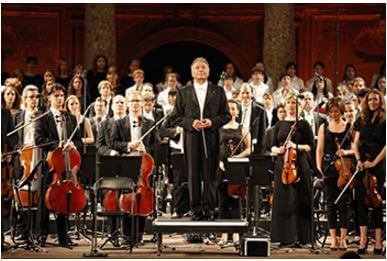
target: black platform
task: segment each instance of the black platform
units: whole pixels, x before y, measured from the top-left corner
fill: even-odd
[[[152,223],[154,230],[157,234],[158,245],[157,254],[160,255],[162,251],[162,236],[164,232],[165,234],[172,233],[220,233],[225,232],[234,233],[238,233],[242,234],[247,232],[249,225],[247,221],[241,220],[226,220],[204,221],[198,221],[176,220],[161,220],[155,219]]]

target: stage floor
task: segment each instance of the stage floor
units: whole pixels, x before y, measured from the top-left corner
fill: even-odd
[[[241,257],[234,247],[221,249],[218,245],[209,245],[204,243],[198,244],[189,244],[182,235],[172,234],[163,236],[163,242],[166,246],[175,248],[175,250],[168,248],[164,248],[161,256],[157,256],[157,247],[156,243],[146,243],[134,248],[132,254],[125,250],[103,250],[108,253],[108,258],[132,258],[136,259],[141,258],[174,258],[172,259],[211,258],[215,259],[222,258],[230,258],[234,259],[241,258],[254,258],[252,257]],[[83,257],[83,253],[90,251],[90,245],[83,239],[73,241],[80,244],[72,250],[47,244],[44,252],[35,252],[30,250],[18,249],[10,249],[6,251],[2,251],[1,258],[12,259],[32,259],[73,258],[78,259]],[[288,258],[307,259],[314,258],[335,259],[339,258],[345,251],[330,251],[328,247],[316,254],[312,253],[308,250],[295,248],[280,248],[272,246],[271,254],[269,258],[279,258],[277,259]],[[372,254],[373,246],[369,246],[369,254],[362,256],[363,258],[380,259],[385,258],[382,256],[376,256]],[[151,235],[145,235],[144,240],[151,240]],[[55,243],[55,238],[49,238],[47,242]],[[113,246],[109,243],[104,246],[109,248]],[[356,248],[349,248],[348,251],[352,250],[356,252]],[[11,242],[10,238],[6,237],[6,242]],[[100,239],[98,243],[102,242]]]

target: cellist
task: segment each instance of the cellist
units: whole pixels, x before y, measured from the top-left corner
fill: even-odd
[[[49,96],[49,100],[51,104],[50,113],[36,123],[35,140],[36,144],[44,144],[55,141],[57,142],[43,148],[44,158],[48,152],[52,151],[59,147],[63,146],[63,125],[61,119],[63,115],[66,120],[67,138],[69,138],[77,124],[76,117],[64,111],[62,112],[65,99],[65,89],[62,85],[55,83]],[[39,200],[39,205],[40,215],[37,216],[42,219],[37,222],[41,224],[39,243],[43,247],[47,238],[49,227],[49,212],[44,202],[44,197],[41,196]],[[57,219],[56,217],[58,238],[59,244],[64,247],[71,247],[77,245],[68,238],[66,223],[67,216],[63,214],[57,214]],[[42,184],[41,195],[46,195],[47,186],[51,183],[53,175],[48,173],[48,168],[46,163],[41,175],[43,175]],[[81,135],[78,129],[72,140],[68,145],[68,149],[80,149],[82,145],[81,140]]]
[[[127,100],[129,110],[129,114],[123,118],[114,122],[111,133],[111,139],[110,143],[113,149],[121,154],[129,154],[133,152],[142,152],[149,151],[151,147],[153,147],[155,143],[155,138],[153,132],[149,135],[145,137],[143,141],[139,141],[142,135],[153,126],[154,122],[143,117],[142,112],[143,101],[142,97],[138,91],[128,91]],[[124,241],[124,245],[130,245],[129,239],[130,237],[130,218],[125,218],[124,223],[124,233],[128,239]],[[139,217],[139,231],[141,234],[144,230],[145,224],[145,217]]]
[[[27,85],[23,90],[22,95],[24,103],[24,109],[15,115],[15,126],[20,126],[31,121],[40,114],[38,105],[39,101],[39,94],[38,87],[31,85]],[[35,143],[34,135],[35,133],[36,123],[33,123],[18,131],[18,142],[14,149],[22,149],[31,146],[40,145]],[[23,175],[23,171],[20,164],[20,159],[19,155],[15,155],[15,179],[21,179]],[[16,237],[17,240],[23,240],[27,239],[27,234],[25,221],[23,218],[23,214],[18,221],[21,227],[21,233],[19,237]]]

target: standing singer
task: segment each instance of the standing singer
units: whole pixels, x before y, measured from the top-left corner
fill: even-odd
[[[194,60],[191,66],[191,72],[193,79],[193,85],[188,85],[177,90],[176,104],[174,110],[175,124],[184,128],[184,141],[185,161],[187,165],[190,200],[190,206],[192,213],[192,220],[214,220],[214,210],[216,206],[214,182],[216,178],[217,159],[219,148],[219,136],[218,131],[220,127],[230,120],[230,116],[226,98],[223,89],[208,82],[209,70],[209,64],[205,58],[199,57]],[[204,184],[204,191],[202,195],[201,191],[201,184],[202,180]]]

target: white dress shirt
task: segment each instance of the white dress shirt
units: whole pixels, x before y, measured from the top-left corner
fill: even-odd
[[[61,117],[62,113],[58,110],[51,107],[50,109],[53,114],[55,122],[58,135],[59,139],[59,141],[63,140],[63,128],[62,121],[63,119]]]
[[[269,108],[271,109],[266,109],[265,107],[265,111],[266,117],[268,121],[268,126],[266,128],[272,127],[271,126],[273,115],[273,109],[274,107]]]
[[[33,123],[29,125],[28,125],[24,128],[23,135],[23,147],[26,146],[34,145],[35,144],[34,140],[35,124],[37,123]],[[27,109],[26,108],[24,119],[24,123],[27,123],[31,121],[33,113]]]
[[[143,108],[143,117],[144,117],[150,120],[155,121],[154,116],[152,111],[150,112],[146,112]]]
[[[208,87],[208,81],[207,81],[202,84],[201,85],[194,81],[194,87],[198,101],[200,109],[200,119],[203,119],[203,113],[206,96]]]
[[[304,119],[308,122],[312,129],[314,137],[315,136],[316,136],[315,124],[314,119],[313,111],[310,111],[308,112],[304,110]]]
[[[232,94],[234,90],[233,91],[233,87],[231,90],[228,90],[225,86],[223,87],[226,97],[227,101],[228,100],[232,99]]]
[[[141,127],[139,126],[139,122],[137,118],[135,117],[129,116],[130,122],[131,141],[132,142],[140,140],[142,133]]]
[[[247,107],[242,103],[241,106],[242,116],[241,120],[242,119],[241,123],[245,129],[250,130],[251,111],[251,110],[251,101]]]
[[[166,106],[164,105],[168,104],[168,95],[171,88],[169,87],[166,88],[157,95],[157,103],[162,106]]]
[[[269,86],[262,82],[258,85],[254,85],[253,83],[250,84],[253,89],[253,95],[255,99],[256,102],[263,104],[263,95],[268,92],[269,92]]]

